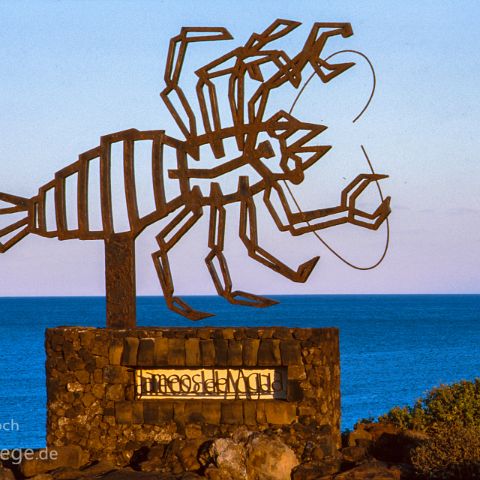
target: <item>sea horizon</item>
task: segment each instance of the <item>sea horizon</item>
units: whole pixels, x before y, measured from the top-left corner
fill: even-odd
[[[168,311],[161,296],[137,296],[137,322],[139,326],[178,327],[234,327],[248,326],[261,327],[282,326],[311,328],[318,327],[337,327],[340,332],[342,415],[342,430],[351,429],[360,418],[377,417],[397,405],[411,405],[433,387],[462,380],[472,380],[480,375],[479,344],[480,294],[320,294],[316,295],[269,295],[281,302],[271,308],[261,309],[233,306],[218,296],[186,295],[193,307],[217,314],[201,322],[192,322]],[[24,296],[20,297],[0,297],[0,422],[14,420],[20,427],[17,432],[0,432],[0,448],[45,447],[46,402],[44,334],[46,328],[64,325],[92,327],[105,327],[105,298],[101,296],[59,296],[45,297]]]
[[[264,292],[259,294],[263,296],[288,297],[312,297],[323,296],[365,296],[480,296],[480,293],[426,293],[309,293],[295,294],[273,293],[266,293]],[[6,296],[0,295],[0,298],[105,298],[105,295],[8,295]],[[219,296],[215,294],[182,294],[182,297],[210,297],[214,298]],[[146,294],[142,295],[137,295],[137,298],[148,297],[154,297],[164,298],[163,295],[153,295]]]

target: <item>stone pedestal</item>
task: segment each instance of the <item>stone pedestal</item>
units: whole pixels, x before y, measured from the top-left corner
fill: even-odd
[[[297,425],[303,428],[309,424],[327,433],[338,447],[340,440],[340,379],[338,329],[254,328],[142,328],[128,330],[62,327],[46,330],[48,415],[47,424],[47,445],[51,447],[73,444],[81,446],[90,456],[91,460],[106,458],[125,463],[125,459],[143,446],[166,443],[179,438],[211,438],[227,437],[243,425],[251,431],[264,431],[273,427],[294,432]],[[271,399],[253,395],[233,396],[222,398],[198,397],[191,387],[189,398],[142,396],[139,387],[142,372],[155,369],[201,372],[219,370],[247,375],[252,371],[271,368],[284,380],[283,391]]]

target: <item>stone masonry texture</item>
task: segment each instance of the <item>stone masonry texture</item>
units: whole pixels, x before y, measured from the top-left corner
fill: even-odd
[[[251,432],[314,422],[329,432],[334,443],[340,444],[340,378],[338,330],[334,328],[310,329],[284,328],[138,328],[129,330],[74,327],[60,327],[46,330],[47,424],[47,446],[78,445],[88,452],[91,460],[109,459],[120,463],[126,452],[134,452],[145,446],[167,444],[176,439],[202,436],[212,438],[226,437],[241,425],[246,425]],[[287,400],[222,400],[208,399],[136,400],[134,380],[135,368],[246,368],[283,367],[287,369]]]

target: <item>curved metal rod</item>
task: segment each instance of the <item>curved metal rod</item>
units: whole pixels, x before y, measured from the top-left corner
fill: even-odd
[[[376,87],[376,76],[374,68],[372,63],[366,55],[359,51],[346,49],[344,50],[338,51],[325,58],[325,62],[337,55],[344,53],[353,53],[358,55],[365,59],[369,66],[372,74],[372,89],[369,97],[366,103],[360,112],[351,122],[354,123],[364,114],[370,105],[375,93]],[[291,114],[297,102],[307,86],[317,73],[313,72],[306,81],[295,98],[293,103],[288,113]]]
[[[331,58],[339,54],[344,53],[353,53],[358,55],[365,59],[369,66],[372,74],[372,89],[369,97],[367,102],[363,108],[360,112],[351,122],[354,123],[363,115],[368,108],[372,100],[375,93],[376,85],[376,76],[374,68],[372,63],[368,57],[360,51],[354,50],[350,50],[342,50],[334,53],[329,56],[324,60],[328,61]]]
[[[372,265],[365,267],[356,265],[346,259],[335,250],[319,235],[317,231],[312,232],[325,247],[342,262],[354,269],[359,270],[371,270],[379,266],[384,259],[388,251],[390,242],[390,229],[389,220],[387,216],[386,221],[386,238],[384,250],[379,260]],[[361,52],[354,50],[342,50],[332,54],[325,59],[327,61],[336,55],[343,53],[353,53],[362,56],[367,62],[371,70],[373,82],[371,92],[367,102],[361,111],[352,121],[353,124],[363,115],[368,108],[373,98],[376,87],[376,77],[373,65],[367,56]],[[316,74],[314,71],[304,84],[293,102],[289,112],[291,114],[297,102],[308,84]],[[284,180],[284,184],[299,212],[303,212],[288,183]],[[375,174],[373,166],[363,145],[360,146],[372,173]],[[375,180],[382,203],[384,199],[382,190],[378,180]],[[310,222],[306,222],[310,227]]]

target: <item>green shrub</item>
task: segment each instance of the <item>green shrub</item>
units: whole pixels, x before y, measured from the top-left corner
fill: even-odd
[[[356,429],[358,425],[363,424],[363,425],[367,424],[371,424],[375,423],[375,418],[374,416],[370,416],[368,417],[362,418],[357,421],[354,425],[354,429]]]
[[[415,448],[411,454],[411,461],[417,475],[427,479],[475,479],[480,478],[480,427],[476,425],[464,426],[459,424],[445,423],[431,428],[428,439],[419,446]]]
[[[402,428],[425,431],[437,425],[452,424],[466,427],[471,426],[480,426],[480,377],[471,382],[463,381],[450,385],[442,385],[431,390],[426,397],[418,400],[413,407],[395,407],[386,414],[379,417],[379,421],[385,423],[391,423]]]

